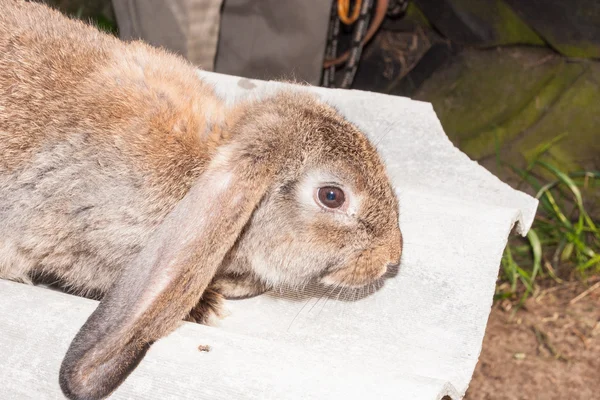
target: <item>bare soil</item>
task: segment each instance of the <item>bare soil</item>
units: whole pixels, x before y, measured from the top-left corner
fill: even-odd
[[[538,399],[548,400],[557,399],[600,399],[600,279],[585,284],[573,282],[541,291],[538,295],[526,301],[523,307],[515,311],[514,305],[507,301],[495,305],[490,316],[480,359],[465,399],[471,400]]]

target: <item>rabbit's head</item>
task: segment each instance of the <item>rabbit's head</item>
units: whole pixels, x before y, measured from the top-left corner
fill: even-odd
[[[189,191],[160,224],[132,264],[127,266],[72,342],[61,367],[60,382],[64,393],[71,399],[93,399],[106,397],[122,382],[141,360],[152,343],[172,331],[190,311],[219,270],[247,269],[269,285],[299,285],[316,278],[326,284],[346,286],[364,285],[382,276],[389,265],[399,263],[402,243],[398,222],[398,203],[377,152],[361,132],[330,107],[308,94],[285,92],[268,99],[240,106],[225,127],[224,141]]]
[[[372,282],[382,276],[389,266],[399,264],[402,246],[402,238],[398,223],[398,202],[377,151],[360,131],[332,108],[306,94],[285,93],[248,108],[234,126],[236,145],[273,171],[273,180],[229,257],[232,270],[247,268],[268,285],[300,286],[315,278],[327,285],[358,287]]]

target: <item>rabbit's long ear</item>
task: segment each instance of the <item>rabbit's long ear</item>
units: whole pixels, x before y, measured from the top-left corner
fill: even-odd
[[[107,396],[120,385],[141,360],[153,342],[173,331],[201,297],[227,253],[233,245],[272,181],[272,171],[231,149],[224,148],[186,195],[165,219],[133,263],[128,266],[75,337],[63,361],[60,372],[60,384],[64,394],[71,399],[100,399]]]

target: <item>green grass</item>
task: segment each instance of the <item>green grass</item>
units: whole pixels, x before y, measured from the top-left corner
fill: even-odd
[[[584,171],[567,174],[546,161],[541,161],[538,156],[525,170],[510,166],[532,190],[537,192],[536,197],[540,202],[538,211],[531,229],[526,238],[511,237],[504,253],[499,282],[496,292],[496,298],[506,298],[523,301],[536,291],[540,279],[560,283],[564,280],[583,279],[600,272],[600,223],[589,214],[586,208],[586,201],[591,202],[600,197],[600,193],[591,194],[589,199],[584,199],[582,188],[592,193],[600,187],[600,171]],[[551,178],[544,181],[542,176]]]

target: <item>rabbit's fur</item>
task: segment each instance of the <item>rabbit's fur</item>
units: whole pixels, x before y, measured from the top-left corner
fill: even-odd
[[[361,132],[330,107],[308,94],[285,91],[271,98],[226,108],[209,86],[198,78],[193,67],[178,57],[140,42],[124,43],[82,23],[71,20],[42,5],[15,0],[0,0],[0,245],[0,278],[25,281],[47,276],[81,294],[98,293],[103,299],[71,344],[60,371],[60,384],[67,398],[92,399],[107,397],[141,360],[152,343],[175,329],[183,318],[205,322],[210,312],[218,313],[220,298],[253,296],[277,285],[299,286],[316,279],[328,285],[361,286],[382,277],[388,265],[399,263],[402,245],[397,200],[377,152]],[[343,210],[329,210],[319,205],[314,190],[330,184],[342,188],[347,197]]]

